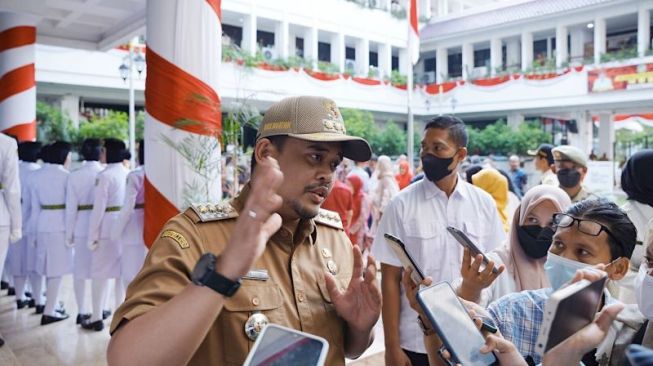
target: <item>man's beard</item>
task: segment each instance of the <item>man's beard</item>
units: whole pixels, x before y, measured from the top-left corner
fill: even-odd
[[[297,199],[290,201],[290,206],[300,219],[309,219],[313,218],[318,215],[319,207],[315,209],[314,209],[303,206],[298,199]]]

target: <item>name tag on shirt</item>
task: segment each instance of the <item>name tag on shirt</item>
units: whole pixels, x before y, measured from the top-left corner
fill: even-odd
[[[268,271],[264,269],[259,269],[261,270],[250,270],[246,275],[241,278],[245,280],[265,281],[269,280],[269,276]]]

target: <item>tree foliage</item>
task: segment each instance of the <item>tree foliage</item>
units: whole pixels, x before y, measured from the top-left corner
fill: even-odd
[[[50,105],[44,102],[38,101],[37,104],[36,114],[37,126],[37,140],[47,144],[58,140],[72,142],[76,142],[78,138],[77,129],[75,129],[70,118],[66,115],[58,108]]]
[[[547,133],[543,131],[539,125],[539,121],[531,121],[520,124],[518,129],[514,130],[509,127],[504,120],[499,120],[483,129],[468,126],[467,129],[469,137],[468,150],[470,154],[487,155],[491,154],[502,155],[507,155],[514,154],[523,155],[527,154],[527,150],[532,149],[542,143],[550,142],[551,136]]]

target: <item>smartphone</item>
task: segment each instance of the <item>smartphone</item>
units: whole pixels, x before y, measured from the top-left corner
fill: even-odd
[[[393,250],[395,254],[400,261],[404,270],[412,269],[411,278],[415,284],[419,284],[423,281],[425,277],[423,273],[419,267],[416,262],[407,250],[403,242],[399,239],[391,234],[385,233],[384,236],[388,244]]]
[[[538,337],[536,344],[536,351],[542,355],[578,331],[592,322],[598,310],[603,294],[607,279],[607,275],[596,281],[592,282],[584,280],[574,283],[555,292],[548,299],[544,309],[544,319]]]
[[[266,326],[258,337],[244,363],[244,366],[323,366],[325,362],[329,347],[328,343],[324,338],[274,324],[270,324]]]
[[[468,249],[473,257],[475,257],[480,254],[483,257],[482,262],[486,267],[489,262],[488,258],[485,255],[469,238],[465,233],[453,227],[449,226],[447,230],[463,247]],[[496,266],[492,270],[493,274],[498,274],[498,270]]]
[[[453,363],[468,366],[482,366],[491,365],[497,360],[492,353],[482,355],[479,350],[484,346],[485,341],[481,333],[474,323],[467,310],[461,302],[448,282],[441,282],[429,287],[423,288],[418,292],[417,297],[419,304],[430,321],[434,329],[451,355]]]

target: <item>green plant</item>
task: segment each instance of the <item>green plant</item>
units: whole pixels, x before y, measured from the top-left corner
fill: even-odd
[[[378,78],[380,73],[378,68],[374,66],[370,66],[369,68],[367,77],[373,79],[374,79]]]
[[[125,141],[128,139],[129,121],[127,113],[118,111],[109,111],[107,115],[104,117],[93,116],[87,121],[80,123],[79,134],[80,139],[91,138],[97,138],[101,139],[108,138],[115,138]]]
[[[36,111],[37,129],[37,139],[45,144],[53,142],[58,140],[76,143],[79,139],[77,131],[73,125],[71,119],[61,111],[61,109],[40,101],[37,101]]]
[[[333,64],[329,62],[323,61],[319,61],[318,64],[318,70],[326,74],[333,75],[337,74],[339,73],[339,69],[338,65]]]
[[[516,154],[525,155],[528,149],[531,149],[541,143],[550,141],[551,136],[541,129],[539,121],[531,121],[520,124],[516,131],[511,129],[504,120],[500,120],[482,129],[471,127],[467,129],[469,137],[468,149],[471,154],[498,154],[503,155]]]
[[[406,85],[407,83],[407,76],[402,74],[397,70],[392,70],[390,77],[390,80],[391,84],[397,86],[402,85]]]

